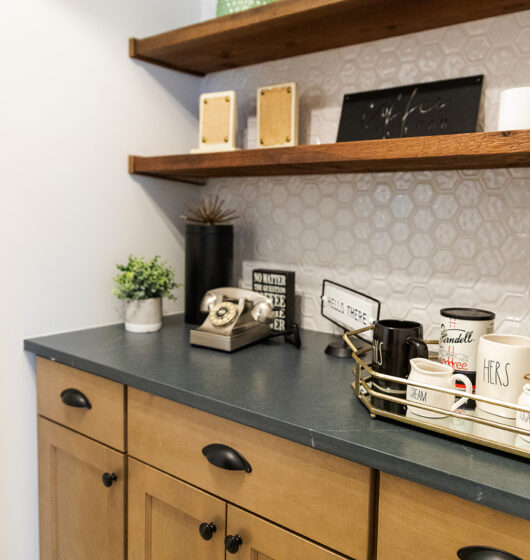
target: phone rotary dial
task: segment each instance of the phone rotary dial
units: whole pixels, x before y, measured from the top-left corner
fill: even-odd
[[[237,305],[232,302],[224,301],[213,306],[209,313],[209,319],[211,323],[215,326],[224,326],[228,325],[236,318],[238,309]]]

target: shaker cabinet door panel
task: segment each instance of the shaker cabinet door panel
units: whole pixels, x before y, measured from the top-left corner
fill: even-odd
[[[40,536],[41,560],[121,560],[125,559],[125,489],[126,465],[124,455],[45,419],[39,417],[39,480]],[[107,482],[107,487],[103,482],[103,473],[108,473]],[[116,475],[115,481],[111,474]]]
[[[478,546],[498,548],[525,559],[530,559],[530,522],[443,492],[381,472],[380,483],[378,537],[378,560],[395,560],[400,557],[409,560],[456,560],[458,549],[469,546]]]
[[[231,505],[228,505],[227,514],[227,547],[231,545],[235,547],[227,552],[226,559],[251,560],[344,560],[344,556],[336,554],[324,548],[286,530]]]
[[[133,459],[129,459],[129,551],[128,560],[224,560],[224,547],[226,503],[170,476]]]

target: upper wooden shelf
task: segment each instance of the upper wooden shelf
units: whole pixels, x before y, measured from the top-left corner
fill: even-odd
[[[275,3],[141,39],[130,38],[130,55],[135,58],[185,72],[200,75],[222,70],[396,36],[530,9],[530,0],[282,0]]]
[[[304,145],[286,148],[243,150],[230,152],[160,156],[151,157],[129,156],[129,173],[139,174],[189,182],[199,182],[212,177],[256,176],[372,172],[524,167],[530,167],[530,130],[494,132],[349,142],[320,145]]]

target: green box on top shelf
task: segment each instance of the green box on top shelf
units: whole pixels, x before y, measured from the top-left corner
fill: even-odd
[[[252,8],[269,4],[279,0],[218,0],[217,7],[217,17],[235,13]]]

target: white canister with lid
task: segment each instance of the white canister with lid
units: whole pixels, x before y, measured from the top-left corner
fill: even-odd
[[[441,325],[438,361],[451,367],[457,373],[465,373],[471,380],[475,389],[478,344],[481,336],[493,333],[494,327],[495,313],[486,310],[471,308],[459,308],[455,307],[440,309]],[[468,408],[474,408],[474,402],[469,401]],[[457,388],[464,388],[459,383]]]
[[[441,318],[439,353],[438,361],[452,367],[455,371],[476,372],[476,362],[478,343],[481,336],[492,333],[494,329],[495,312],[471,308],[445,308],[440,310]]]

